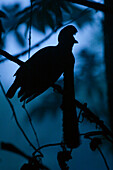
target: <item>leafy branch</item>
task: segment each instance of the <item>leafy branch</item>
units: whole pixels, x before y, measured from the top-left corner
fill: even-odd
[[[107,140],[110,139],[108,140],[112,142],[110,143],[113,143],[113,135],[112,133],[107,127],[102,120],[99,119],[98,116],[96,116],[88,107],[87,109],[87,105],[86,103],[84,104],[80,103],[79,101],[75,99],[74,101],[77,108],[78,107],[80,110],[81,108],[80,115],[78,117],[78,122],[79,120],[81,115],[82,115],[83,119],[85,118],[91,122],[89,123],[95,123],[96,125],[97,126],[101,128],[102,129],[102,133],[103,133]],[[59,92],[57,93],[63,94],[63,89],[61,88],[62,87],[56,84],[55,84],[51,87],[53,87],[54,91]],[[108,136],[111,138],[111,139],[108,138]],[[92,135],[94,135],[93,133]]]
[[[62,27],[72,23],[73,22],[84,16],[86,14],[92,12],[88,9],[90,8],[88,8],[84,10],[75,18],[74,18],[63,24],[61,25],[63,26],[59,26],[53,29],[52,32],[50,32],[47,36],[37,43],[31,47],[30,45],[30,49],[28,49],[20,53],[13,56],[12,56],[7,52],[1,49],[0,50],[0,55],[2,55],[6,57],[6,58],[1,59],[0,62],[1,63],[7,60],[8,59],[18,64],[19,65],[23,64],[22,63],[22,61],[17,59],[19,58],[19,57],[24,55],[30,51],[28,50],[31,50],[37,47],[38,47],[47,40],[55,33]],[[30,42],[30,37],[29,40]]]
[[[72,159],[71,154],[72,148],[69,152],[66,148],[64,142],[49,144],[48,144],[38,147],[38,149],[32,146],[31,142],[27,139],[21,127],[18,122],[13,106],[8,98],[6,98],[9,103],[11,108],[13,112],[14,117],[16,122],[26,139],[28,141],[35,151],[32,153],[32,157],[31,157],[27,155],[19,149],[17,148],[13,145],[9,143],[0,142],[1,149],[13,152],[18,154],[24,157],[29,160],[29,162],[28,164],[24,164],[23,167],[32,167],[32,169],[35,163],[35,167],[39,167],[40,166],[43,170],[43,167],[47,168],[40,162],[40,158],[44,156],[43,155],[40,150],[47,147],[62,146],[60,147],[64,150],[59,152],[58,153],[57,157],[59,164],[62,170],[65,166],[65,169],[68,169],[67,163],[66,162],[70,159]],[[78,122],[82,114],[83,119],[85,118],[91,122],[92,123],[94,123],[102,129],[102,131],[94,131],[80,134],[80,136],[84,136],[84,138],[89,139],[91,140],[90,145],[91,150],[94,151],[95,151],[97,148],[100,153],[105,163],[107,170],[109,170],[109,167],[104,155],[99,146],[101,144],[102,144],[101,138],[95,137],[96,136],[103,136],[109,141],[113,144],[113,135],[100,119],[92,112],[88,109],[86,104],[82,104],[77,100],[75,99],[76,106],[82,110],[83,111],[80,111],[81,114],[78,118]],[[55,91],[60,92],[58,93],[63,94],[63,90],[59,85],[55,84],[53,87]],[[0,81],[0,85],[5,96],[5,91]],[[39,160],[35,160],[38,158],[39,158]],[[38,156],[37,154],[38,152]]]

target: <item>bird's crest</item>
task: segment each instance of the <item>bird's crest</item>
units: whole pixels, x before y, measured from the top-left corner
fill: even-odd
[[[61,41],[62,41],[66,36],[68,40],[69,37],[71,37],[78,32],[76,28],[72,25],[69,25],[65,27],[60,31],[58,38],[59,43]]]

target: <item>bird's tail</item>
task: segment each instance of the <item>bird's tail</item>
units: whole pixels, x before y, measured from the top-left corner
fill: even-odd
[[[11,86],[6,94],[6,95],[8,98],[12,98],[13,97],[15,93],[18,88],[18,83],[17,85],[16,79]]]

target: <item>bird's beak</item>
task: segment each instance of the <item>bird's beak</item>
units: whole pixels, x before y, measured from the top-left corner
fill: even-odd
[[[74,43],[78,43],[78,42],[73,35],[74,41]]]
[[[78,43],[79,42],[75,39],[74,38],[74,43]]]

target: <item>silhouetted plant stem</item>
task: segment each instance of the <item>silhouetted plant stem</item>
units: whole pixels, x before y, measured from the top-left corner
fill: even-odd
[[[7,57],[5,58],[16,63],[21,66],[24,62],[13,56],[7,52],[1,49],[0,50],[0,55],[4,55],[2,56]],[[0,62],[4,61],[6,60],[0,60]]]
[[[0,142],[0,146],[2,146],[0,148],[3,150],[10,151],[20,155],[29,160],[29,159],[33,158],[27,155],[22,151],[12,144],[10,143]]]
[[[64,76],[64,84],[63,99],[63,103],[62,107],[63,113],[63,136],[64,142],[67,146],[69,148],[75,148],[79,146],[80,144],[80,138],[78,126],[78,122],[76,110],[76,106],[74,100],[75,102],[74,82],[74,57],[73,60],[68,63],[68,67],[66,69],[65,67]]]
[[[80,136],[84,136],[84,138],[88,138],[92,136],[103,136],[105,139],[113,144],[113,140],[109,138],[106,134],[106,133],[103,132],[105,131],[90,131],[92,132],[81,133]]]
[[[25,106],[25,102],[23,105],[24,106],[22,106],[25,111],[27,115],[32,129],[36,138],[36,139],[38,146],[39,147],[40,147],[39,140],[37,134],[33,125],[32,120]]]
[[[106,56],[104,56],[106,72],[105,73],[106,78],[107,92],[107,101],[108,107],[109,123],[111,128],[112,134],[113,132],[113,0],[104,0],[104,2],[107,7],[107,11],[104,16],[104,45],[105,49],[104,47],[104,55]],[[111,13],[112,11],[112,15]]]
[[[0,81],[0,85],[4,95],[5,95],[6,99],[8,102],[13,113],[13,115],[17,125],[21,131],[28,142],[33,149],[36,150],[35,146],[33,145],[29,139],[20,125],[17,118],[14,108],[11,102],[6,96],[6,95],[5,91],[1,82]]]
[[[5,51],[0,49],[0,55],[2,55],[6,57],[5,59],[1,59],[0,62],[1,63],[7,60],[8,58],[11,62],[12,61],[18,64],[19,65],[23,64],[22,63],[22,61],[18,59],[19,57],[24,55],[29,52],[29,49],[26,50],[21,53],[18,54],[13,56],[9,54],[9,53]],[[34,49],[36,47],[40,46],[41,44],[42,43],[46,41],[48,39],[58,30],[56,29],[54,30],[48,35],[43,39],[36,44],[31,47],[30,50]]]
[[[102,129],[104,134],[105,134],[107,138],[108,136],[112,138],[108,140],[112,142],[113,140],[113,134],[107,127],[102,120],[99,119],[98,116],[97,116],[88,108],[86,103],[84,104],[80,103],[78,100],[74,99],[74,103],[76,106],[77,107],[82,110],[81,114],[84,120],[84,118],[85,118],[91,122],[92,123],[94,123]],[[56,84],[55,83],[52,87],[54,88],[54,91],[56,91],[63,95],[63,89],[61,88],[62,87]],[[79,116],[80,118],[80,115]]]
[[[101,138],[97,137],[99,138],[95,137],[91,138],[92,137],[88,136],[86,138],[91,140],[90,144],[90,148],[93,152],[94,151],[97,149],[101,155],[105,163],[107,170],[109,170],[109,167],[106,159],[104,155],[99,146],[100,144],[101,146],[102,142]]]
[[[29,28],[29,47],[28,56],[28,60],[30,58],[31,44],[31,32],[32,18],[32,9],[33,7],[32,0],[30,0],[31,5],[30,10],[30,15]]]
[[[66,1],[78,4],[88,7],[90,7],[90,8],[104,12],[106,11],[106,9],[105,5],[97,2],[93,2],[89,0],[66,0]]]
[[[110,169],[107,162],[105,157],[101,149],[99,148],[101,147],[97,147],[97,148],[101,155],[103,159],[106,166],[107,170],[111,170]]]
[[[34,156],[34,155],[42,149],[47,147],[56,146],[60,145],[61,146],[65,144],[61,142],[60,143],[48,144],[42,146],[35,150],[32,155]]]
[[[58,28],[55,29],[44,38],[30,48],[31,50],[35,48],[40,46],[41,44],[47,40],[56,32]],[[14,56],[17,58],[26,54],[29,50],[28,48],[27,50],[23,51],[23,52],[16,55]]]

